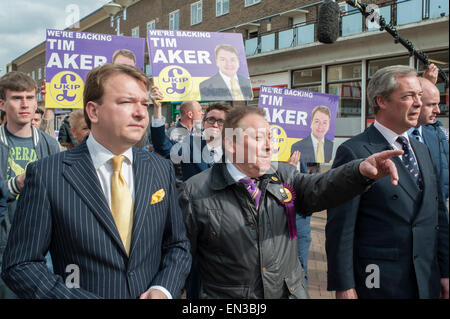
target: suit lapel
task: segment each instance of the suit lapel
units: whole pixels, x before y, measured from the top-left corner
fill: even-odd
[[[392,159],[395,164],[397,168],[399,179],[399,186],[403,188],[408,195],[414,200],[417,200],[420,191],[418,187],[410,174],[400,159],[397,156]],[[380,132],[372,125],[366,130],[368,131],[369,145],[366,146],[369,150],[371,154],[391,149],[391,146]]]
[[[150,206],[151,196],[151,189],[154,171],[151,166],[148,160],[142,158],[143,154],[135,149],[133,147],[133,171],[135,191],[134,215],[132,233],[132,239],[130,251],[130,260],[133,254],[133,249],[138,241],[141,234],[145,216]]]
[[[127,255],[123,245],[108,204],[102,189],[88,150],[85,139],[79,146],[67,152],[67,156],[63,160],[64,165],[62,174],[69,184],[70,184],[81,199],[89,208],[108,232],[121,248],[123,253]]]

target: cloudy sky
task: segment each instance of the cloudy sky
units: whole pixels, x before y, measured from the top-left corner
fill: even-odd
[[[110,1],[111,0],[0,0],[0,76],[5,73],[7,64],[45,40],[45,31],[47,28],[60,29],[64,29],[69,26],[78,12],[81,19]]]

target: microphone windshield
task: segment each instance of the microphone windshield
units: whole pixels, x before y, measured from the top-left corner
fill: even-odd
[[[322,43],[334,43],[337,39],[339,35],[339,18],[340,14],[339,5],[335,2],[330,0],[326,0],[321,6],[319,10],[318,17],[318,23],[317,32],[318,40]]]

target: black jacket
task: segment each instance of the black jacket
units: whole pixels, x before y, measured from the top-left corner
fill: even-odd
[[[70,127],[69,116],[66,116],[63,120],[63,121],[60,127],[58,135],[58,142],[61,143],[69,143],[73,145],[77,145],[78,143],[71,133]]]
[[[303,271],[298,258],[297,240],[289,240],[286,214],[283,206],[278,203],[283,200],[281,191],[283,188],[282,181],[292,185],[296,192],[295,211],[310,214],[338,204],[364,191],[367,187],[367,181],[359,172],[360,159],[324,174],[300,174],[293,165],[274,162],[271,170],[260,178],[260,187],[262,191],[259,211],[255,213],[256,207],[244,185],[233,180],[224,163],[219,163],[189,179],[186,183],[185,191],[180,195],[180,207],[182,208],[188,236],[191,242],[192,254],[198,256],[198,263],[200,282],[200,298],[309,298],[305,287]]]

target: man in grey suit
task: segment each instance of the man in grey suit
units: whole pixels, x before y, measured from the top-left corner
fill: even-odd
[[[80,145],[70,150],[29,165],[27,172],[25,186],[20,198],[4,257],[2,277],[8,286],[21,298],[179,298],[190,268],[191,258],[180,209],[176,201],[175,178],[171,163],[155,155],[132,147],[141,137],[148,124],[148,99],[149,79],[139,70],[133,66],[106,64],[89,72],[86,78],[84,91],[85,117],[91,133]],[[52,255],[55,274],[51,273],[45,268],[44,256],[49,249]]]
[[[375,113],[375,122],[362,133],[345,142],[338,148],[333,167],[337,167],[358,158],[365,157],[385,149],[404,149],[404,154],[393,159],[399,175],[399,186],[394,188],[386,178],[378,180],[369,191],[341,205],[329,210],[326,228],[326,247],[328,266],[328,290],[336,290],[336,298],[361,298],[370,299],[387,298],[404,299],[448,297],[449,248],[448,223],[439,196],[436,177],[429,149],[423,144],[408,136],[407,131],[410,127],[416,127],[421,107],[422,89],[415,70],[406,66],[390,66],[377,71],[371,79],[368,86],[368,100]]]

